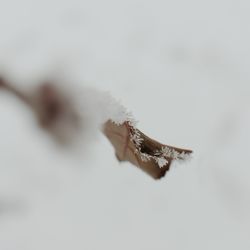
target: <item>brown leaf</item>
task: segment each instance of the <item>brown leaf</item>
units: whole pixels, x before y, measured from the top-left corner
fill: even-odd
[[[134,165],[138,167],[145,172],[155,179],[159,179],[164,176],[169,169],[171,165],[172,161],[177,159],[184,160],[183,156],[187,156],[193,152],[190,150],[178,148],[162,144],[150,138],[137,129],[136,129],[128,122],[118,125],[111,121],[108,121],[104,126],[103,131],[113,146],[114,147],[116,156],[119,161],[128,161]],[[171,154],[168,155],[163,155],[161,151],[163,148],[167,148]],[[160,167],[157,160],[162,159],[166,162],[164,166]],[[136,134],[138,141],[134,140]]]

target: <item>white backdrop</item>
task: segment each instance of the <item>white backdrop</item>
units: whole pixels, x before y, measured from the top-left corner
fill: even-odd
[[[222,0],[198,1],[194,0],[162,1],[158,0],[92,1],[61,0],[55,1],[8,1],[0,0],[0,72],[19,84],[29,83],[51,70],[57,72],[63,71],[76,85],[93,86],[102,90],[107,90],[133,112],[139,122],[139,128],[150,136],[168,144],[192,148],[195,152],[192,162],[173,167],[165,178],[156,182],[128,163],[119,165],[107,140],[100,135],[94,142],[73,152],[58,150],[45,133],[36,128],[32,115],[18,101],[4,93],[0,93],[0,250],[110,249],[160,250],[231,249],[250,249],[250,213],[249,154],[250,142],[249,79],[250,33],[249,26],[249,1]]]

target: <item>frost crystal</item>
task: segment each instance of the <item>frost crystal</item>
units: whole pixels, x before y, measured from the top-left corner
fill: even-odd
[[[155,159],[161,169],[163,167],[169,162],[164,158],[160,157],[161,158],[156,157]]]
[[[161,152],[163,156],[171,158],[171,157],[175,159],[178,157],[179,153],[176,151],[166,146],[167,147],[163,147],[161,150]]]
[[[150,160],[151,158],[151,156],[145,153],[140,153],[141,160],[144,162],[146,162]],[[137,152],[138,154],[138,151]]]
[[[175,150],[170,148],[167,146],[166,146],[161,149],[161,153],[160,156],[161,154],[165,157],[170,158],[174,158],[172,159],[177,160],[179,159],[183,160],[187,157],[187,153],[186,155],[185,152],[180,153]]]
[[[143,141],[143,137],[142,139],[141,137],[138,130],[136,129],[132,126],[131,127],[132,132],[131,130],[130,133],[130,140],[135,143],[135,144],[137,148],[138,149],[140,150],[141,149],[141,145]]]
[[[130,112],[119,102],[110,96],[109,95],[108,107],[107,107],[109,115],[109,119],[111,119],[115,124],[120,125],[124,123],[124,122],[128,122],[132,127],[135,127],[137,123],[133,116],[132,112]]]

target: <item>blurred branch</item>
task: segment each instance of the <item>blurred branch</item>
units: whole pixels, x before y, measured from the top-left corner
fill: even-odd
[[[137,129],[133,123],[129,119],[119,124],[111,119],[104,122],[103,127],[103,132],[114,147],[116,156],[119,161],[128,161],[144,171],[152,177],[156,179],[163,177],[170,167],[172,162],[175,160],[184,160],[193,152],[190,150],[178,148],[162,144],[150,138]],[[76,108],[72,99],[69,94],[62,90],[59,86],[49,82],[44,82],[32,91],[28,92],[20,89],[1,78],[0,79],[0,87],[4,89],[15,96],[30,107],[36,116],[39,124],[45,130],[58,142],[64,145],[69,143],[75,135],[77,136],[82,128],[83,122],[83,117],[76,110]]]

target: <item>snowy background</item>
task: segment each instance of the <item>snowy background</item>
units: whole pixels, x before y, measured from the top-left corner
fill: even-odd
[[[250,85],[249,60],[250,56],[249,1],[237,0],[184,1],[134,0],[118,1],[112,0],[72,1],[66,0],[36,1],[0,0],[0,72],[22,85],[39,78],[49,71],[62,72],[78,86],[92,86],[110,93],[124,104],[140,122],[138,127],[148,135],[164,143],[191,148],[196,152],[191,163],[174,166],[165,178],[156,182],[128,163],[120,165],[115,158],[112,147],[101,134],[90,144],[72,151],[60,150],[52,143],[47,135],[36,127],[31,113],[14,98],[1,91],[0,96],[0,250],[9,250],[120,249],[141,250],[250,249],[250,170],[249,166],[250,128]]]

